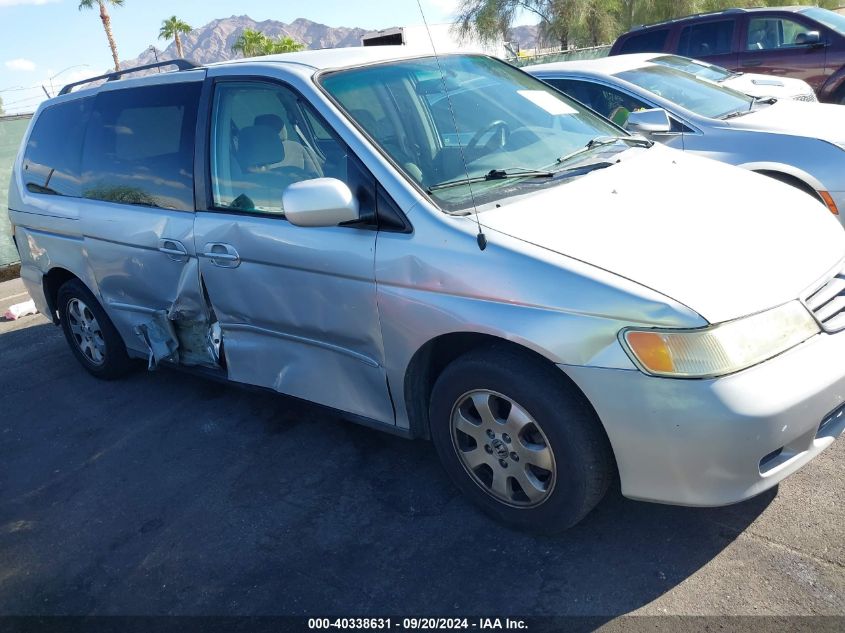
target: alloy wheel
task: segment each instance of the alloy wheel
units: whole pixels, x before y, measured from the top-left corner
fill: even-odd
[[[554,488],[556,472],[554,456],[550,443],[539,424],[524,408],[507,396],[493,391],[481,389],[468,392],[459,398],[452,411],[451,424],[453,446],[464,468],[477,485],[499,501],[515,507],[533,507],[542,504],[549,496]]]
[[[70,331],[79,350],[88,361],[95,365],[101,365],[105,362],[106,350],[106,345],[101,328],[90,308],[80,298],[72,298],[67,304],[66,314]]]

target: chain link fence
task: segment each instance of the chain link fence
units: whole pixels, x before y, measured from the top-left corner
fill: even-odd
[[[529,55],[521,55],[513,60],[508,60],[513,64],[520,67],[529,65],[547,63],[601,58],[608,56],[611,45],[600,46],[560,51],[544,52],[539,54]]]
[[[12,169],[19,147],[32,115],[27,115],[0,116],[0,269],[18,262],[18,255],[11,238],[11,227],[6,210]]]

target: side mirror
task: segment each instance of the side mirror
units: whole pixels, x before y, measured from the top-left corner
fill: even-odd
[[[642,110],[631,112],[624,127],[630,132],[635,133],[640,133],[646,136],[657,133],[667,133],[671,131],[671,122],[667,113],[662,109],[656,108],[654,109]]]
[[[804,32],[797,34],[795,41],[795,45],[811,45],[809,46],[817,45],[821,43],[821,36],[820,31],[814,30],[812,31]]]
[[[316,178],[293,183],[284,190],[282,198],[285,217],[292,225],[307,227],[318,227],[335,226],[360,219],[358,202],[347,185],[341,181],[333,178]]]

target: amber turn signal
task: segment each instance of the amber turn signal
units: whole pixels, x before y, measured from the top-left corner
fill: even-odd
[[[819,191],[818,193],[823,200],[825,204],[828,208],[834,215],[838,215],[839,211],[835,202],[831,196],[827,191]]]

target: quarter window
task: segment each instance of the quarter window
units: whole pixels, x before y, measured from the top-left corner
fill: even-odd
[[[48,106],[38,117],[28,140],[24,153],[24,182],[29,192],[77,197],[81,196],[80,175],[80,163],[83,140],[91,109],[93,98],[83,98]]]
[[[732,49],[734,30],[734,20],[724,20],[713,22],[695,24],[685,27],[681,33],[678,48],[678,54],[689,57],[705,57],[714,55],[730,53]]]
[[[216,208],[277,214],[283,214],[282,194],[289,185],[304,180],[331,176],[345,182],[356,192],[359,170],[351,169],[348,150],[313,109],[291,90],[276,84],[232,81],[218,83],[214,91],[213,122],[211,144],[211,166],[213,203]]]
[[[770,50],[804,45],[799,36],[807,33],[809,29],[805,25],[789,19],[768,17],[766,18],[752,18],[749,23],[746,48],[751,51],[760,50]]]
[[[82,153],[82,197],[117,203],[185,210],[194,210],[193,181],[193,159],[197,108],[201,86],[200,81],[179,84],[159,85],[100,92],[96,98]]]

